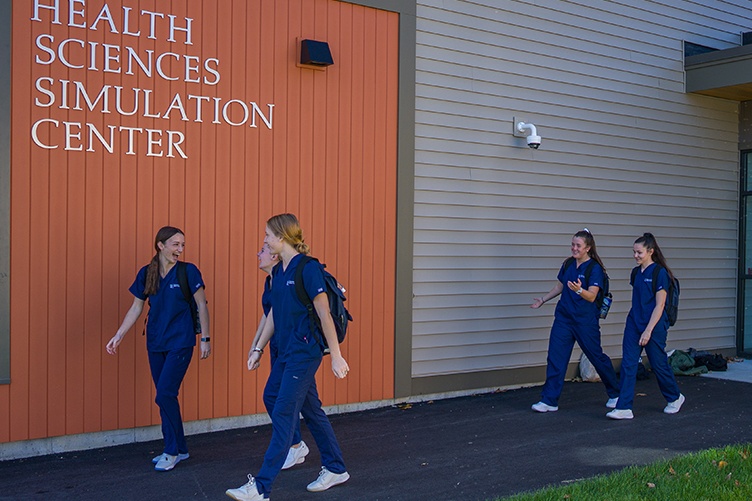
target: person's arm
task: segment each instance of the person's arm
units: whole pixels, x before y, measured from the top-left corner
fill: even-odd
[[[322,329],[330,351],[331,358],[332,370],[337,378],[342,378],[346,377],[349,371],[349,367],[346,361],[341,354],[335,326],[330,314],[329,301],[326,292],[321,292],[313,300],[313,304],[317,314],[321,322]]]
[[[115,334],[106,345],[106,350],[109,354],[113,355],[117,353],[117,349],[126,333],[131,329],[141,315],[145,301],[141,299],[134,297],[134,300],[130,308],[126,314],[121,325]]]
[[[258,368],[260,364],[260,359],[262,355],[263,351],[274,332],[273,308],[266,316],[263,326],[258,326],[261,329],[260,336],[257,332],[257,337],[255,337],[248,354],[248,358],[247,365],[249,370],[254,370]]]
[[[658,291],[657,292],[655,298],[656,303],[647,326],[640,337],[639,344],[641,346],[646,346],[651,338],[653,330],[662,317],[663,312],[667,296],[667,291],[663,289]]]
[[[545,303],[549,301],[560,294],[563,290],[563,285],[561,282],[557,281],[550,291],[542,296],[538,298],[534,298],[531,308],[539,308]]]
[[[204,287],[200,287],[194,294],[194,299],[197,305],[199,317],[199,321],[201,328],[200,338],[210,340],[210,321],[205,291]],[[200,341],[200,358],[203,359],[207,358],[211,352],[211,348],[210,341]]]

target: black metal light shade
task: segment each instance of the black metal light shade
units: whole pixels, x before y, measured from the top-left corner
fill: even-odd
[[[328,66],[333,64],[333,58],[327,42],[317,41],[308,39],[301,40],[300,60],[300,64],[306,64],[318,66]]]

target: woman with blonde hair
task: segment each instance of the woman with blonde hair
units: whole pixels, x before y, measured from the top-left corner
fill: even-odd
[[[341,353],[334,324],[330,314],[322,264],[315,260],[308,260],[302,269],[303,284],[322,326],[322,333],[309,321],[308,311],[298,297],[295,285],[297,267],[309,251],[297,218],[291,214],[279,214],[267,220],[265,242],[272,254],[278,255],[282,261],[272,271],[271,300],[272,306],[257,344],[249,351],[248,370],[255,370],[272,333],[276,338],[278,355],[265,389],[265,395],[276,394],[270,414],[272,421],[272,437],[260,470],[255,478],[249,474],[247,483],[238,488],[225,491],[228,496],[238,501],[259,501],[268,498],[274,481],[284,464],[292,443],[295,425],[302,414],[321,454],[322,466],[318,478],[306,487],[313,492],[326,490],[349,479],[341,451],[328,418],[324,412],[317,392],[315,375],[323,359],[325,339],[331,353],[331,369],[337,378],[346,378],[349,368]]]

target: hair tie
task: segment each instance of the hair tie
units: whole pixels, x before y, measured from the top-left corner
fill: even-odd
[[[589,233],[590,233],[590,232],[586,226],[582,231]]]

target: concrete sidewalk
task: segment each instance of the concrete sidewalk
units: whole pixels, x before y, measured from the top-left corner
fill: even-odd
[[[529,407],[538,400],[540,388],[530,388],[331,416],[331,420],[341,444],[352,479],[323,493],[308,493],[304,487],[317,476],[320,467],[318,453],[306,429],[303,437],[313,450],[304,463],[279,474],[271,498],[276,501],[295,500],[343,501],[360,500],[485,500],[572,481],[707,448],[752,441],[752,401],[749,397],[750,383],[701,377],[679,378],[680,388],[688,399],[680,414],[670,416],[661,413],[665,403],[653,378],[638,382],[633,421],[615,421],[605,418],[607,397],[601,383],[566,383],[558,413],[536,414]],[[270,437],[270,425],[188,437],[192,456],[170,472],[156,473],[149,459],[161,451],[161,441],[125,445],[103,449],[0,462],[0,500],[104,500],[225,499],[224,490],[245,483],[247,473],[257,472]]]

